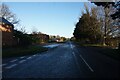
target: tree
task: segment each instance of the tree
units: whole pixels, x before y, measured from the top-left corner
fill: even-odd
[[[118,30],[116,31],[117,33],[117,37],[120,38],[120,1],[119,1],[115,4],[116,12],[110,16],[115,20],[117,20],[115,24],[116,25],[119,27],[115,30]],[[118,47],[120,51],[120,40],[119,38]]]
[[[119,18],[120,20],[120,1],[119,1],[113,6],[116,8],[116,12],[110,16],[114,19]]]
[[[76,25],[76,27],[73,34],[76,39],[77,40],[85,38],[84,39],[86,38],[87,40],[88,36],[87,32],[88,28],[89,24],[88,24],[90,20],[90,17],[89,10],[86,4],[84,5],[85,7],[86,13],[83,12],[82,16],[81,17],[80,19],[79,17],[79,21]]]
[[[111,16],[114,21],[114,26],[116,26],[114,30],[114,32],[117,32],[116,36],[119,37],[120,37],[120,1],[116,2],[116,4],[114,6],[116,10],[115,13],[111,14]]]
[[[97,16],[97,11],[98,11],[96,7],[92,7],[94,8],[91,8],[91,11],[90,22],[91,36],[90,40],[91,38],[92,40],[92,41],[96,42],[97,41],[102,42],[100,41],[101,39],[101,35],[102,35],[100,22],[97,17],[98,15]]]
[[[97,43],[101,36],[100,27],[99,20],[98,22],[96,15],[97,17],[96,13],[97,9],[96,8],[92,8],[90,13],[88,7],[85,6],[86,10],[85,8],[86,12],[87,13],[83,13],[83,14],[79,20],[79,21],[76,25],[76,27],[73,34],[76,39],[79,40],[83,39],[85,43],[86,41],[92,43]]]
[[[39,39],[38,34],[42,32],[38,32],[36,28],[34,27],[32,30],[31,36],[32,38],[33,43],[38,43],[40,41],[40,37]]]
[[[3,17],[13,24],[18,24],[19,22],[19,21],[14,13],[11,12],[9,8],[6,4],[2,3],[0,6],[0,11],[1,9],[0,13],[0,17]]]
[[[112,2],[94,2],[94,4],[96,4],[98,6],[103,6],[104,8],[105,19],[104,23],[105,21],[104,26],[104,42],[103,42],[105,46],[106,44],[107,32],[108,23],[107,25],[108,21],[109,18],[107,17],[109,17],[108,10],[110,7],[110,5],[114,5],[116,3]]]
[[[27,46],[31,44],[32,44],[32,37],[31,36],[27,34],[22,32],[23,31],[14,30],[14,32],[13,32],[15,37],[18,41],[18,45],[21,46]]]

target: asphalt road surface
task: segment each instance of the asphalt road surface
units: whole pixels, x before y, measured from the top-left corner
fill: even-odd
[[[65,42],[67,43],[62,43],[55,48],[42,53],[37,53],[33,55],[25,56],[18,57],[14,58],[3,59],[2,69],[2,77],[5,78],[96,78],[115,79],[119,78],[119,71],[120,65],[119,61],[114,60],[106,56],[92,50],[86,48],[80,47],[78,49],[74,43],[70,42]]]

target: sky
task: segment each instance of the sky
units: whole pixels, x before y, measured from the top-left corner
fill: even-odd
[[[84,2],[7,2],[4,4],[8,5],[11,11],[16,14],[17,18],[21,20],[20,21],[21,26],[25,27],[27,33],[31,33],[32,31],[36,31],[44,33],[50,35],[56,35],[63,36],[69,38],[73,36],[73,30],[74,32],[75,25],[80,17],[81,15],[81,11],[84,10]],[[90,3],[87,5],[91,6],[92,4]],[[20,26],[16,27],[19,29],[20,29]]]

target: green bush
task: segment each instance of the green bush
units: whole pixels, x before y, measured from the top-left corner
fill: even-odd
[[[15,48],[16,47],[12,48],[3,49],[2,52],[2,57],[12,57],[25,55],[29,55],[43,52],[43,51],[47,51],[47,48],[46,48],[39,46],[28,46],[24,47],[17,47]]]

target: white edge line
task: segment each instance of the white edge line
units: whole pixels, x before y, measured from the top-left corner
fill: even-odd
[[[93,70],[88,64],[82,56],[83,55],[79,55],[82,59],[84,62],[93,73],[94,71]]]

